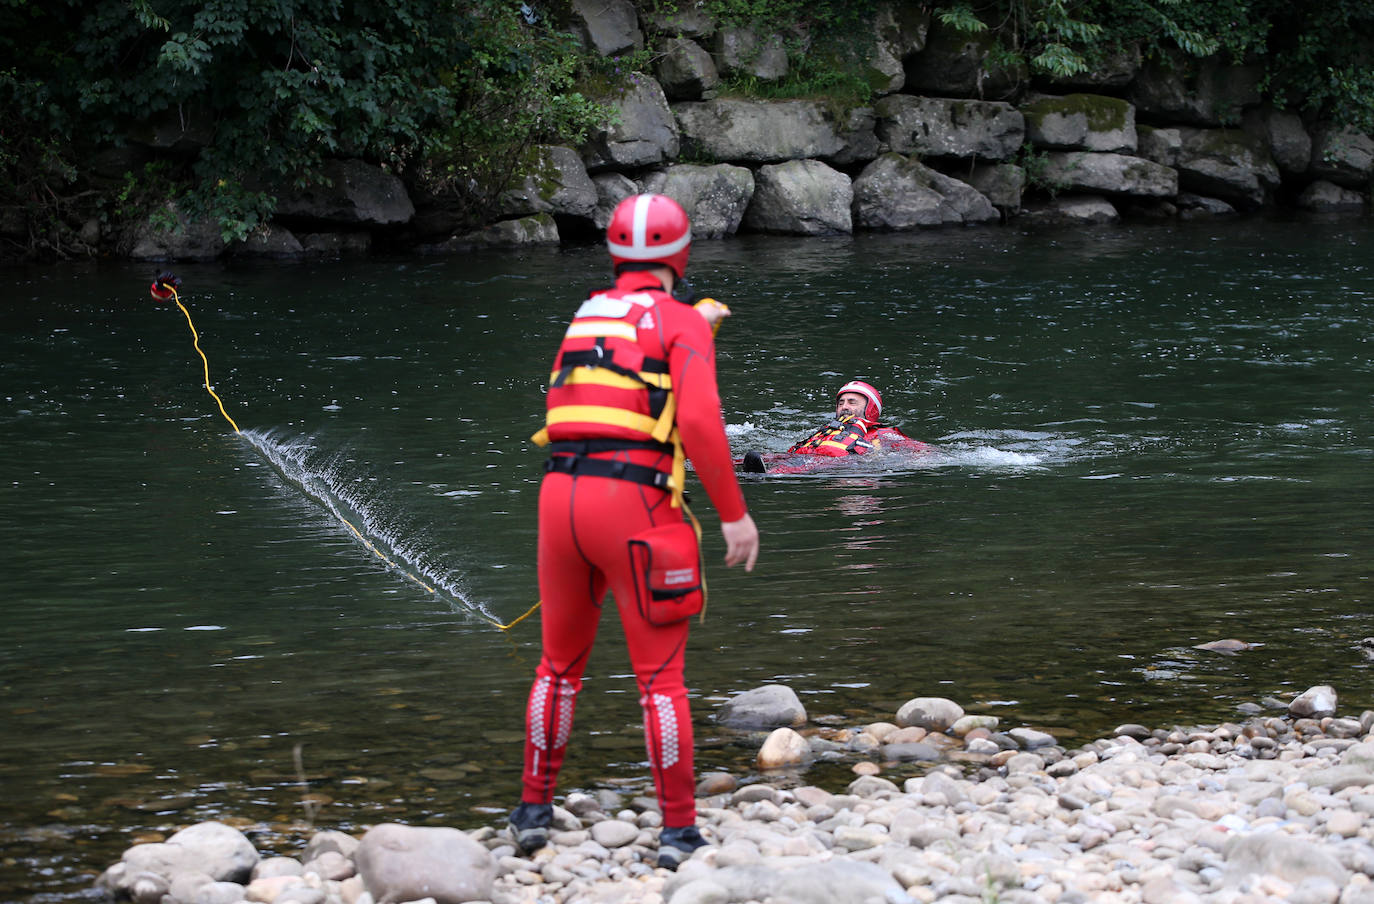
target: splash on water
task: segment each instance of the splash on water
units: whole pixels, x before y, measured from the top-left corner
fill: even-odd
[[[423,536],[407,536],[387,514],[385,504],[359,491],[358,487],[374,483],[350,474],[348,453],[344,448],[325,452],[309,437],[288,439],[278,431],[245,430],[240,434],[282,478],[285,483],[320,506],[352,537],[383,561],[393,571],[431,594],[444,598],[458,611],[466,612],[498,625],[500,620],[461,588],[458,576],[434,561],[423,547]]]

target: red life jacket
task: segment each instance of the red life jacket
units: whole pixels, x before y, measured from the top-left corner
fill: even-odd
[[[555,455],[561,452],[560,444],[578,443],[583,454],[630,448],[649,448],[674,454],[673,470],[667,481],[677,506],[685,479],[685,458],[675,425],[676,402],[666,360],[647,354],[639,342],[639,326],[651,326],[655,305],[673,299],[659,287],[635,290],[613,289],[591,295],[581,306],[567,328],[550,376],[545,427],[531,438],[539,446],[552,444]]]
[[[852,454],[863,454],[874,450],[874,444],[866,439],[869,432],[880,426],[854,416],[847,416],[832,421],[809,436],[791,447],[788,453],[841,457]]]

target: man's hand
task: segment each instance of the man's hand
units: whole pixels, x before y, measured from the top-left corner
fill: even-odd
[[[731,311],[726,305],[712,298],[703,298],[694,305],[695,309],[701,313],[713,330],[713,334],[719,330],[720,322],[726,317],[731,316]]]
[[[752,571],[757,560],[759,548],[759,534],[751,516],[747,514],[742,518],[732,522],[723,522],[720,527],[727,546],[725,561],[728,567],[744,562],[746,572]]]

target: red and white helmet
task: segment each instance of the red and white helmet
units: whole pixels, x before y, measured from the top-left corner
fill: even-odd
[[[857,380],[852,380],[841,387],[836,394],[836,399],[848,392],[858,393],[868,400],[863,415],[864,420],[872,422],[878,422],[882,409],[882,399],[878,390],[869,383]]]
[[[614,267],[626,263],[655,263],[669,266],[679,279],[683,278],[690,251],[691,233],[688,216],[681,206],[671,198],[661,194],[640,194],[630,196],[621,201],[614,210],[606,232],[607,245]]]

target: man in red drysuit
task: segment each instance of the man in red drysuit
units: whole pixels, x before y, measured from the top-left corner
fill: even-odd
[[[722,419],[716,377],[712,325],[725,311],[712,305],[698,310],[670,294],[683,277],[690,249],[690,225],[684,209],[667,196],[648,194],[628,197],[616,207],[606,233],[616,278],[614,287],[590,295],[573,318],[555,360],[548,390],[546,425],[533,439],[552,451],[540,491],[538,565],[542,610],[542,655],[528,700],[522,800],[509,819],[518,844],[527,854],[546,844],[557,777],[565,755],[576,701],[608,589],[616,600],[640,694],[648,755],[663,817],[657,865],[673,870],[705,842],[695,827],[693,734],[682,669],[690,618],[704,603],[700,590],[698,541],[684,515],[682,492],[687,457],[720,517],[728,565],[742,564],[751,572],[758,554],[758,533],[739,488]]]
[[[898,451],[921,451],[929,448],[926,444],[906,436],[900,429],[879,422],[882,410],[882,396],[875,387],[865,381],[851,380],[839,389],[836,396],[835,420],[789,449],[790,453],[841,457],[852,454],[864,454],[875,450]]]
[[[909,453],[934,451],[930,445],[909,437],[898,428],[878,422],[882,411],[882,396],[875,387],[865,381],[851,380],[837,391],[835,416],[831,421],[788,449],[786,453],[760,453],[751,450],[744,455],[740,463],[743,471],[757,473],[802,473],[814,470],[828,458],[840,459],[881,450]]]

